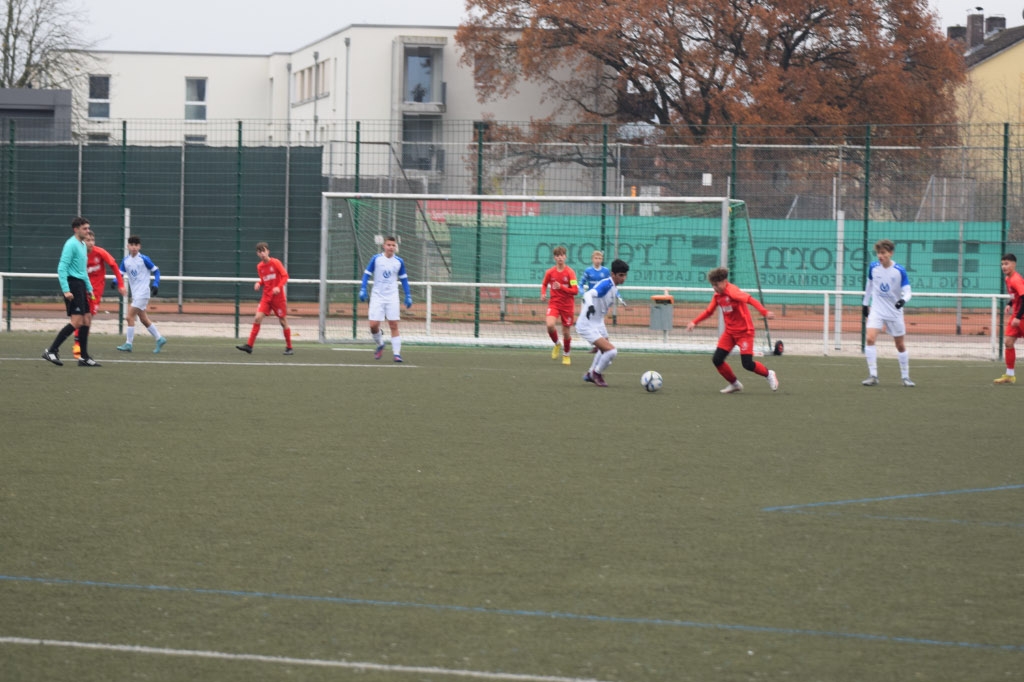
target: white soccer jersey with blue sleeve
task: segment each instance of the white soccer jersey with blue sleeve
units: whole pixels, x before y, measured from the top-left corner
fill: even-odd
[[[133,299],[148,299],[150,295],[150,276],[152,272],[155,285],[159,287],[159,269],[149,257],[140,253],[136,256],[126,255],[120,265],[120,269],[128,283]]]
[[[868,280],[863,300],[863,305],[870,305],[873,313],[881,320],[892,320],[900,318],[903,314],[903,310],[894,306],[901,299],[905,302],[909,301],[912,295],[910,281],[905,269],[894,261],[887,269],[876,261],[871,263],[868,273]]]
[[[399,285],[407,283],[408,279],[403,259],[396,255],[389,258],[382,253],[378,253],[372,257],[363,275],[372,276],[373,284],[371,296],[398,299]]]
[[[589,319],[592,322],[602,321],[618,296],[618,289],[611,278],[607,278],[600,281],[593,287],[587,291],[583,298],[583,305],[580,318],[585,318],[586,311],[591,304],[596,309]]]

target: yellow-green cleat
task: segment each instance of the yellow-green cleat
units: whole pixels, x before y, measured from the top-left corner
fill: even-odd
[[[998,378],[993,381],[994,384],[1015,384],[1016,379],[1015,375],[1013,376],[1007,375],[1005,374]]]

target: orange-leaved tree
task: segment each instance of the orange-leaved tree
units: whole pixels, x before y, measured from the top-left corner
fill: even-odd
[[[547,98],[561,102],[573,119],[652,123],[688,130],[698,140],[707,126],[736,124],[781,125],[794,129],[874,123],[922,124],[951,122],[955,118],[954,91],[965,79],[960,52],[947,40],[924,0],[686,0],[467,0],[469,17],[456,33],[465,64],[473,65],[482,102],[514,92],[519,82],[541,83]]]

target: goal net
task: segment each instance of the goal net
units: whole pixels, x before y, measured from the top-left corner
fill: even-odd
[[[608,318],[610,334],[622,347],[665,349],[671,329],[679,330],[710,301],[712,291],[705,278],[708,269],[727,264],[733,282],[758,296],[753,245],[745,203],[724,198],[670,197],[581,197],[324,193],[321,232],[321,341],[368,341],[367,304],[358,301],[359,281],[371,257],[381,251],[385,237],[396,237],[412,288],[414,307],[402,310],[401,333],[404,342],[477,345],[550,346],[544,323],[547,305],[540,297],[540,285],[546,270],[554,265],[553,248],[565,246],[568,264],[581,279],[595,251],[603,251],[605,268],[618,257],[630,264],[629,276],[621,290],[623,301]],[[701,327],[706,334],[671,340],[673,348],[707,350],[717,329],[711,319]],[[651,298],[671,295],[673,304]]]

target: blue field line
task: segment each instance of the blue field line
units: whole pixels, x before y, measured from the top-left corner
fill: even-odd
[[[1009,485],[987,488],[980,488],[905,494],[880,497],[830,501],[770,507],[761,508],[763,512],[789,511],[834,506],[871,503],[905,499],[991,492],[1024,489],[1024,484]]]
[[[994,644],[836,631],[735,624],[713,623],[670,619],[597,615],[552,611],[508,609],[488,607],[438,604],[398,601],[237,590],[115,583],[98,581],[0,575],[0,581],[157,592],[312,602],[334,604],[431,610],[435,611],[604,623],[676,627],[780,635],[790,635],[890,643],[1024,653],[1024,644]]]
[[[976,526],[999,528],[1024,528],[1024,523],[987,521],[976,521],[957,519],[948,519],[924,517],[869,514],[847,514],[839,512],[827,512],[811,511],[799,509],[780,510],[790,514],[800,514],[848,518],[859,518],[883,521],[920,522],[927,523]]]

